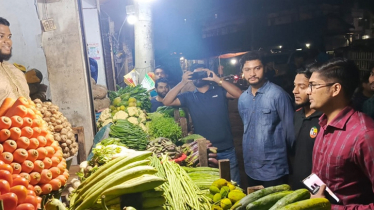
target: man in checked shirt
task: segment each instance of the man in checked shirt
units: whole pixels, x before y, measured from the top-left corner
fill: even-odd
[[[365,210],[374,209],[374,122],[371,118],[360,112],[354,110],[350,105],[350,99],[355,89],[359,84],[359,71],[353,62],[340,58],[336,58],[328,61],[316,69],[312,69],[312,75],[309,81],[309,88],[308,92],[310,103],[310,108],[318,110],[324,113],[321,117],[319,123],[321,127],[316,139],[313,152],[313,166],[312,173],[315,173],[332,191],[340,200],[339,204],[332,205],[332,210]],[[324,197],[325,186],[321,186],[320,190],[311,197]]]

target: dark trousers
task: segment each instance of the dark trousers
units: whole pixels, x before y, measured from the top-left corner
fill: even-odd
[[[250,187],[254,186],[263,185],[265,189],[267,187],[275,186],[283,184],[287,184],[288,182],[288,175],[286,175],[284,176],[279,178],[275,180],[267,181],[261,181],[253,179],[248,176],[247,175],[248,181],[248,186]]]

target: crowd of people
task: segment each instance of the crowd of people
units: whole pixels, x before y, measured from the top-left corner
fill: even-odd
[[[218,150],[218,159],[230,159],[232,180],[240,183],[239,168],[230,125],[227,99],[238,98],[238,109],[244,125],[242,144],[245,171],[249,186],[263,185],[265,187],[288,183],[295,189],[306,188],[302,181],[312,174],[318,176],[324,184],[319,186],[313,193],[312,197],[326,197],[333,203],[333,209],[374,209],[374,120],[374,66],[370,67],[371,71],[360,78],[360,71],[353,62],[343,58],[335,58],[321,62],[311,62],[307,65],[299,65],[294,75],[292,97],[284,89],[270,81],[267,76],[263,59],[259,52],[249,52],[241,58],[243,78],[249,83],[249,89],[242,91],[232,83],[224,80],[201,64],[191,66],[191,70],[184,73],[180,82],[169,90],[165,77],[156,81],[156,90],[159,95],[152,99],[155,106],[180,106],[188,108],[194,127],[194,132],[208,138]],[[191,74],[205,70],[209,76],[202,79],[191,80]],[[333,199],[326,191],[327,186],[339,200]],[[193,90],[181,92],[189,84]]]

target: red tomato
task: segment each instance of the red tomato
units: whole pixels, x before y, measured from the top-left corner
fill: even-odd
[[[35,210],[37,206],[37,198],[36,196],[28,195],[25,200],[24,203],[28,203],[33,205]]]
[[[4,170],[0,170],[0,179],[6,180],[10,185],[11,187],[13,183],[13,181],[12,174],[8,171]]]
[[[28,190],[27,193],[28,197],[30,194],[32,196],[36,196],[35,192],[33,191],[35,190]]]
[[[13,167],[11,165],[3,163],[4,164],[0,164],[0,170],[6,170],[10,172],[11,173],[13,173]]]
[[[19,177],[21,178],[17,178],[13,180],[13,185],[11,186],[14,186],[21,185],[26,187],[27,188],[29,184],[29,181],[23,177]]]
[[[0,180],[0,193],[2,194],[9,193],[10,189],[10,183],[9,185],[8,181],[1,179]]]
[[[10,188],[10,192],[11,192],[17,195],[18,201],[19,203],[23,203],[26,198],[27,194],[27,188],[21,185],[16,185],[18,186],[14,186]]]
[[[4,209],[9,210],[16,210],[18,199],[16,194],[12,193],[5,193],[7,194],[0,195],[0,200],[3,200],[3,203]]]
[[[25,203],[18,205],[15,210],[35,210],[35,206],[31,205],[33,204],[28,203]]]

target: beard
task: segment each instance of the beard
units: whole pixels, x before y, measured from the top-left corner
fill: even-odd
[[[167,92],[157,92],[157,93],[160,98],[164,98],[166,96]]]
[[[10,59],[12,55],[11,51],[9,54],[3,54],[0,50],[0,61],[6,60],[4,61],[6,61]]]
[[[300,104],[296,104],[295,102],[295,108],[298,109],[306,106],[310,106],[311,103],[308,101],[310,100],[306,101]]]
[[[193,80],[193,85],[194,83],[195,87],[199,88],[204,87],[204,86],[209,85],[209,81],[199,79],[197,80]]]

